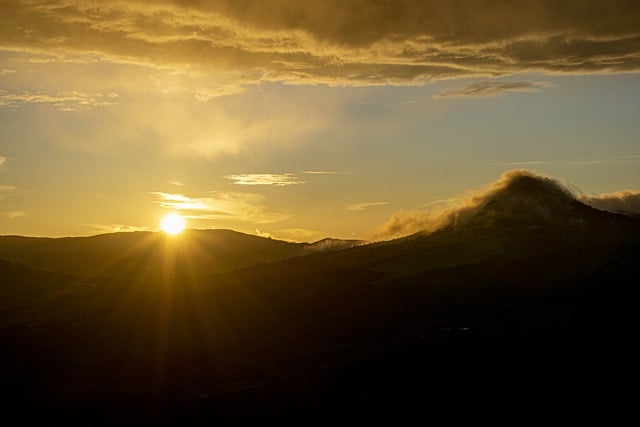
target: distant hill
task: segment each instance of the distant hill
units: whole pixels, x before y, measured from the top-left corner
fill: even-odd
[[[314,243],[295,243],[249,235],[229,230],[187,230],[179,236],[168,236],[163,233],[141,232],[106,234],[88,237],[46,238],[36,238],[17,236],[0,236],[0,259],[21,263],[36,269],[87,277],[147,278],[162,274],[169,264],[173,270],[171,274],[188,275],[218,273],[247,267],[259,263],[270,262],[314,252],[341,249],[355,245],[358,241],[346,241],[334,239],[327,239]]]
[[[340,250],[346,249],[365,244],[367,242],[360,240],[349,240],[330,238],[326,238],[306,245],[305,251],[309,253]]]

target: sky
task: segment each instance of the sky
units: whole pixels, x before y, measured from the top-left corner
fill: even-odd
[[[319,0],[311,3],[292,0],[102,0],[0,0],[0,235],[77,236],[119,231],[158,230],[163,216],[175,211],[186,218],[188,228],[225,228],[282,239],[312,241],[326,237],[367,239],[390,218],[409,212],[427,212],[455,205],[473,190],[487,186],[511,169],[525,169],[552,176],[585,198],[607,197],[613,193],[637,196],[640,184],[640,2],[629,0],[393,0]]]

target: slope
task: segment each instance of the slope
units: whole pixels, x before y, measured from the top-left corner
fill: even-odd
[[[141,278],[145,280],[152,276],[166,274],[166,268],[172,268],[172,274],[180,275],[213,273],[228,271],[264,262],[269,262],[321,250],[334,250],[331,246],[321,247],[317,244],[293,243],[244,234],[229,230],[187,230],[179,236],[168,236],[163,233],[140,232],[107,234],[87,237],[51,238],[35,238],[16,236],[0,236],[0,259],[16,262],[38,269],[90,278],[95,277]]]
[[[579,361],[589,365],[590,378],[630,366],[634,318],[634,284],[640,272],[640,222],[634,218],[594,210],[536,179],[502,186],[456,222],[432,234],[422,233],[387,242],[261,264],[226,273],[185,275],[168,268],[165,274],[133,282],[117,280],[66,288],[29,306],[11,313],[26,320],[2,329],[2,342],[10,344],[10,377],[30,385],[31,397],[65,416],[83,407],[90,418],[100,412],[107,424],[125,416],[147,418],[140,408],[152,408],[170,421],[217,418],[261,420],[276,413],[300,416],[322,412],[329,415],[382,405],[417,396],[423,401],[458,391],[475,369],[491,372],[491,380],[527,369],[558,374]],[[3,276],[3,291],[12,275]]]

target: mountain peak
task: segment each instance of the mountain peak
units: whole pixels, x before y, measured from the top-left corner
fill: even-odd
[[[594,226],[607,225],[629,220],[633,217],[627,213],[623,220],[620,214],[602,210],[588,198],[576,194],[556,179],[526,170],[511,170],[502,174],[499,179],[488,186],[459,199],[458,205],[438,211],[413,210],[396,212],[373,233],[372,241],[382,241],[395,239],[416,234],[420,235],[429,234],[441,230],[455,230],[467,227],[504,227],[508,228],[521,227],[526,229],[544,226],[548,227],[570,229],[590,225]],[[617,205],[624,205],[634,197],[640,198],[640,192],[629,191],[621,195],[613,192],[608,199],[601,200],[610,206]]]
[[[557,181],[551,178],[525,171],[510,171],[502,176],[500,180],[486,193],[479,198],[475,211],[468,221],[469,225],[531,226],[546,225],[564,226],[583,224],[592,220],[599,214],[596,210],[579,202],[569,190]]]

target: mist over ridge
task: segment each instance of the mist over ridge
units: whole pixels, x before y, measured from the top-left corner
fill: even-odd
[[[494,182],[486,187],[473,191],[462,197],[456,206],[436,211],[424,211],[418,210],[400,211],[394,214],[371,234],[370,241],[387,240],[421,232],[430,233],[448,227],[462,227],[472,225],[549,225],[578,225],[587,220],[585,216],[594,215],[588,210],[593,208],[603,211],[626,214],[640,214],[640,191],[629,190],[600,196],[588,196],[570,189],[559,180],[533,171],[521,169],[513,169],[504,173]]]

